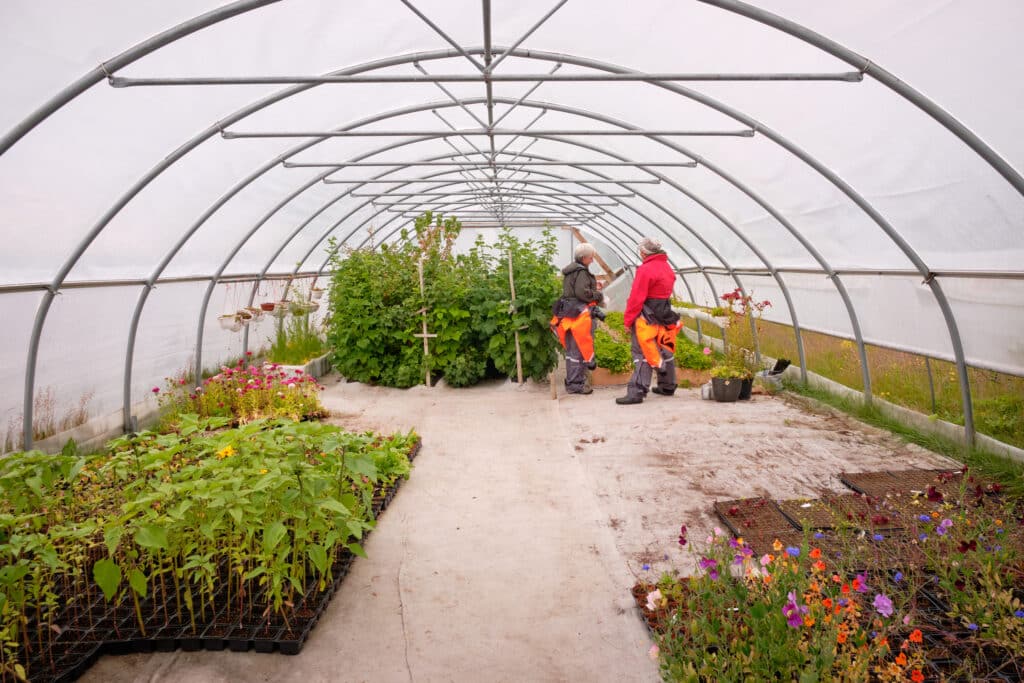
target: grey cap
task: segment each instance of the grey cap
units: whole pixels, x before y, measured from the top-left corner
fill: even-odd
[[[649,237],[646,237],[637,244],[640,251],[648,255],[652,254],[663,253],[663,249],[661,243],[654,239]]]

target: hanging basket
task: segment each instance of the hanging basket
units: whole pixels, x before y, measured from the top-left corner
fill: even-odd
[[[243,310],[251,315],[253,322],[258,321],[262,319],[264,312],[262,308],[257,306],[250,306],[252,307],[247,307]]]
[[[307,312],[313,312],[319,310],[320,306],[320,303],[316,301],[309,301],[306,305]]]
[[[274,307],[272,314],[275,318],[283,318],[289,314],[290,302],[286,301],[278,301],[280,302],[275,302]]]
[[[289,304],[289,312],[293,315],[304,315],[311,311],[311,302],[294,301]]]
[[[271,312],[275,310],[275,302],[262,302],[260,305],[261,310],[265,312]]]
[[[324,289],[320,288],[312,288],[310,292],[311,298],[313,300],[317,300],[321,299],[324,293]]]
[[[226,314],[224,315],[218,316],[218,322],[221,328],[228,331],[239,331],[241,324],[235,314]]]

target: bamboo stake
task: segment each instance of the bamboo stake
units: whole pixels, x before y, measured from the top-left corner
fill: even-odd
[[[523,380],[522,363],[521,352],[518,327],[514,332],[516,356],[517,376],[517,381],[521,387]],[[512,257],[511,250],[508,253],[508,265],[511,296],[511,313],[514,315],[516,311],[515,305],[516,297],[514,283]]]

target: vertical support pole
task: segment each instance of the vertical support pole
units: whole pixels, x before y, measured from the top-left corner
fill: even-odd
[[[927,374],[931,401],[931,412],[934,416],[937,412],[936,400],[934,383],[932,370],[929,357],[924,356]]]
[[[429,357],[429,349],[427,325],[427,309],[425,303],[425,290],[423,270],[423,261],[422,254],[417,263],[419,284],[420,293],[424,300],[424,306],[420,309],[422,326],[422,334],[424,350],[425,378],[425,386],[431,387],[430,378],[430,368],[427,360]]]
[[[516,355],[517,381],[521,387],[523,380],[522,363],[520,341],[518,327],[514,331],[515,347]],[[514,316],[516,312],[516,296],[514,284],[512,254],[511,250],[508,251],[508,267],[511,296],[511,308],[510,313]]]

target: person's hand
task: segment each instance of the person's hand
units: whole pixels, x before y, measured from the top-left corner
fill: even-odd
[[[602,281],[598,280],[596,283],[596,289],[599,291],[603,289],[604,284]]]

